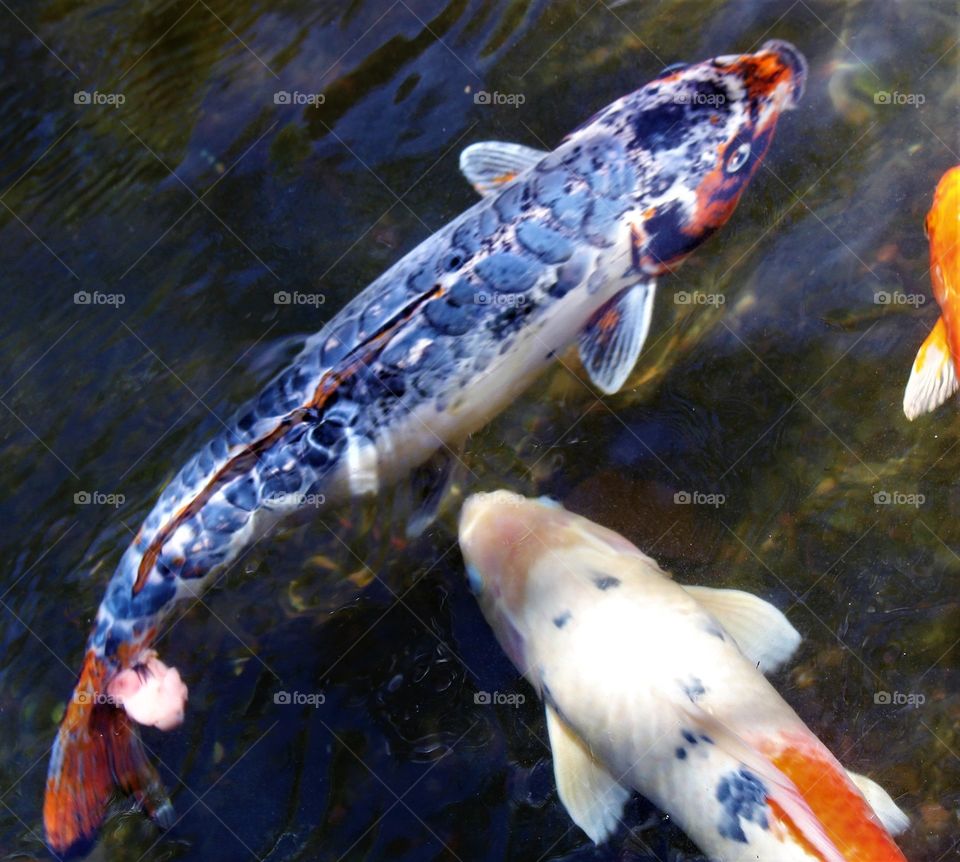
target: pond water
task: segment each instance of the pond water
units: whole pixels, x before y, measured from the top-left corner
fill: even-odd
[[[790,39],[811,61],[806,99],[783,120],[769,155],[731,222],[663,286],[649,344],[627,389],[601,401],[568,361],[468,443],[462,493],[498,487],[551,496],[629,537],[685,582],[749,589],[782,607],[805,638],[797,659],[774,679],[778,689],[845,764],[880,781],[913,819],[900,843],[911,862],[960,859],[960,649],[960,432],[955,403],[910,424],[899,407],[914,353],[935,319],[923,222],[937,180],[958,158],[958,11],[955,3],[811,0],[792,2],[432,2],[262,3],[174,0],[151,3],[11,2],[0,7],[0,246],[3,365],[0,531],[0,859],[45,859],[40,812],[48,754],[104,584],[162,486],[241,401],[263,385],[307,336],[395,259],[471,204],[475,195],[457,172],[458,151],[473,141],[496,138],[550,147],[596,110],[675,63],[753,49],[766,38]],[[188,720],[177,732],[143,734],[181,817],[167,834],[130,812],[109,820],[91,860],[691,860],[703,857],[665,817],[637,798],[613,841],[598,850],[570,821],[557,800],[540,704],[501,652],[467,589],[455,543],[456,497],[422,538],[406,543],[390,501],[293,523],[258,544],[207,598],[172,624],[158,647],[190,684]],[[278,290],[315,299],[278,305]]]

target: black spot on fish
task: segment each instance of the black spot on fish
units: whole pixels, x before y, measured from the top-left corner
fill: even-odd
[[[568,610],[554,618],[553,623],[558,629],[562,629],[572,617],[572,613]]]
[[[687,758],[687,753],[685,749],[681,747],[678,747],[675,752],[677,759],[683,760]]]
[[[707,690],[700,679],[696,677],[692,677],[686,682],[681,682],[680,685],[685,695],[695,704],[699,699],[705,695]]]
[[[619,586],[621,583],[620,579],[604,573],[594,573],[592,577],[594,585],[600,590],[603,591]]]
[[[741,821],[752,822],[766,831],[769,827],[767,813],[767,790],[762,781],[744,766],[737,771],[729,774],[721,779],[717,786],[716,797],[724,809],[718,827],[720,835],[730,840],[747,843],[747,838],[741,825]]]
[[[633,120],[634,137],[628,146],[632,149],[640,147],[654,153],[677,146],[681,138],[687,113],[684,105],[668,102],[638,113]]]
[[[691,745],[697,745],[697,739],[695,735],[687,730],[682,731],[683,738]]]
[[[683,231],[686,226],[681,206],[677,203],[672,203],[644,222],[644,228],[650,237],[644,252],[657,263],[667,264],[692,251],[713,232],[714,228],[706,228],[697,235],[691,235]]]

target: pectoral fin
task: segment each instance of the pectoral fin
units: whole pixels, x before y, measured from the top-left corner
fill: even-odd
[[[407,521],[406,536],[410,539],[417,538],[433,523],[447,493],[453,483],[458,468],[462,463],[458,455],[446,448],[442,448],[410,474],[409,484],[412,510]]]
[[[639,282],[619,293],[595,313],[579,336],[579,354],[593,384],[606,395],[614,394],[622,387],[635,366],[648,334],[652,317],[656,285],[654,280]]]
[[[884,827],[891,835],[896,836],[905,831],[910,823],[909,817],[900,809],[889,795],[879,784],[864,776],[847,770],[848,776],[864,797]]]
[[[585,744],[563,721],[549,703],[546,707],[547,728],[553,756],[555,776],[560,799],[573,821],[598,845],[611,836],[616,829],[625,803],[632,793],[624,787],[594,758]]]
[[[903,409],[908,420],[912,420],[925,413],[933,411],[958,390],[958,381],[954,362],[950,351],[945,322],[941,316],[917,353],[904,394]]]
[[[546,151],[506,142],[488,141],[473,144],[462,151],[460,158],[460,170],[478,193],[484,196],[491,194],[516,177],[536,164],[547,155]]]
[[[724,630],[733,638],[743,654],[764,673],[772,673],[791,657],[801,642],[801,636],[781,611],[769,603],[749,593],[737,590],[712,588],[700,586],[684,586],[685,590],[720,623]]]

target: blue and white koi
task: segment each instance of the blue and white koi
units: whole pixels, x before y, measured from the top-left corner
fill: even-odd
[[[606,394],[620,389],[638,358],[650,324],[656,278],[674,267],[727,221],[771,143],[779,116],[800,100],[806,75],[805,60],[791,44],[773,40],[753,54],[726,56],[668,71],[647,85],[607,106],[550,152],[496,143],[478,143],[464,152],[461,166],[483,199],[418,246],[372,283],[305,344],[300,356],[172,479],[120,561],[98,611],[78,682],[56,738],[49,766],[43,813],[49,846],[60,855],[90,845],[115,789],[131,795],[159,822],[170,822],[170,804],[126,710],[103,698],[116,677],[129,669],[150,677],[151,643],[176,601],[199,594],[256,538],[311,497],[322,495],[329,505],[379,490],[407,476],[430,477],[422,510],[411,519],[413,533],[430,522],[450,476],[450,450],[512,402],[560,354],[576,343],[592,382]],[[171,684],[172,703],[160,712],[177,716],[186,694]],[[169,691],[157,682],[150,692]]]
[[[470,584],[501,646],[543,699],[559,797],[574,821],[598,844],[613,834],[633,788],[663,809],[715,862],[906,862],[890,835],[906,828],[908,820],[884,791],[868,778],[848,773],[763,676],[790,658],[801,637],[780,611],[753,595],[737,591],[679,585],[625,538],[547,500],[530,500],[504,491],[470,496],[462,508],[459,536]]]

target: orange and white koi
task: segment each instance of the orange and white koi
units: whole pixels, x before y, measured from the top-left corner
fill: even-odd
[[[960,166],[954,166],[943,175],[936,189],[932,206],[926,218],[925,229],[930,244],[930,271],[934,296],[941,309],[941,316],[917,353],[904,395],[903,410],[909,421],[932,411],[957,391],[960,374]]]
[[[543,699],[559,797],[574,821],[598,844],[611,837],[633,788],[662,808],[715,862],[906,862],[890,835],[906,828],[907,818],[876,783],[846,771],[764,677],[791,656],[801,637],[780,611],[757,597],[738,591],[680,585],[624,537],[567,511],[554,502],[497,492],[470,496],[461,511],[460,540],[470,584],[501,645]]]

